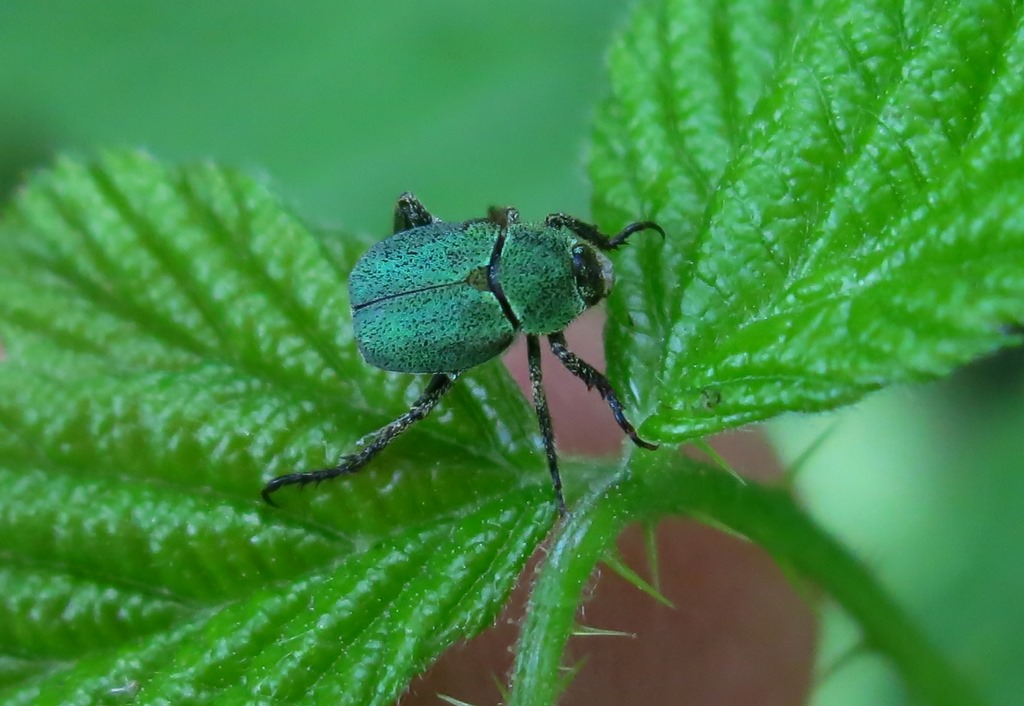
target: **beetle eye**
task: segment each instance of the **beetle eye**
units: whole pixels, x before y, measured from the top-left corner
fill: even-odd
[[[572,271],[576,286],[587,307],[593,306],[609,294],[612,284],[612,274],[610,261],[591,247],[580,244],[573,247],[571,251],[572,261]]]

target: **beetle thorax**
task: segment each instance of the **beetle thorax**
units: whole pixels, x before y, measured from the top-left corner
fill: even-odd
[[[560,331],[586,310],[607,296],[613,283],[612,264],[604,254],[566,229],[534,224],[515,224],[509,226],[500,257],[499,278],[503,294],[517,318],[522,331],[534,334],[546,334]]]

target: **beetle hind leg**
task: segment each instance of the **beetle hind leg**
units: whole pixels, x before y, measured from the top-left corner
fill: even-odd
[[[646,449],[653,450],[657,449],[658,445],[645,441],[638,436],[633,426],[625,417],[621,403],[613,387],[606,377],[589,364],[584,361],[569,350],[563,332],[548,335],[548,340],[552,351],[566,369],[584,382],[588,389],[596,388],[602,397],[608,404],[616,421],[625,434],[638,446]]]
[[[440,220],[431,215],[422,203],[410,192],[404,192],[398,199],[394,208],[393,233],[397,233],[433,223]]]
[[[413,424],[425,418],[442,398],[451,388],[457,375],[439,374],[434,375],[421,395],[406,413],[373,433],[371,441],[358,453],[345,456],[338,465],[320,470],[292,473],[276,477],[267,483],[262,490],[262,497],[268,504],[276,506],[271,496],[274,492],[286,486],[295,485],[303,486],[320,483],[339,476],[353,474],[359,471],[398,436]]]

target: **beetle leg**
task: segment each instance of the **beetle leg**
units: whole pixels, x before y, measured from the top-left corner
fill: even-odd
[[[657,449],[658,445],[642,440],[637,434],[634,428],[626,418],[623,412],[622,405],[615,391],[606,377],[589,364],[584,361],[569,350],[563,332],[548,334],[548,340],[552,351],[562,364],[575,376],[583,381],[589,389],[597,388],[602,398],[606,400],[616,421],[625,434],[638,446],[652,450]]]
[[[440,373],[434,375],[421,395],[407,412],[372,434],[372,440],[357,453],[343,457],[340,463],[334,467],[313,471],[297,472],[276,477],[267,483],[262,490],[262,497],[267,503],[277,506],[271,498],[271,494],[283,487],[290,485],[304,486],[313,483],[319,483],[339,476],[356,473],[411,425],[425,418],[437,404],[443,395],[449,391],[457,375]]]
[[[398,199],[394,208],[394,226],[393,233],[397,233],[433,223],[441,220],[431,215],[420,201],[411,192],[405,192]]]
[[[556,504],[560,515],[566,515],[566,508],[562,490],[562,484],[558,468],[554,437],[553,427],[542,378],[541,360],[539,340],[538,335],[527,335],[528,363],[535,408],[548,462],[549,469],[555,492]]]
[[[513,207],[501,207],[493,206],[488,209],[487,220],[500,226],[504,229],[507,229],[508,225],[519,222],[519,211]]]
[[[602,250],[613,250],[621,246],[632,234],[645,230],[656,230],[664,238],[665,234],[662,228],[652,221],[640,221],[628,225],[616,235],[610,236],[601,233],[596,226],[584,222],[574,217],[561,213],[555,213],[547,216],[545,220],[545,225],[556,228],[565,227],[580,237]]]

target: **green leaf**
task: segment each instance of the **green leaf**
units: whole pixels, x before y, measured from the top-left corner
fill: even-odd
[[[3,703],[81,703],[134,694],[146,702],[243,703],[310,692],[344,703],[388,703],[450,643],[486,628],[553,519],[548,480],[531,442],[536,423],[500,365],[485,366],[462,379],[434,417],[418,425],[361,475],[308,492],[289,489],[277,494],[282,510],[267,507],[258,496],[262,483],[276,474],[329,465],[367,433],[404,411],[425,381],[373,371],[359,359],[352,341],[344,276],[367,241],[350,236],[327,243],[313,236],[254,180],[210,165],[171,170],[140,154],[114,153],[95,161],[63,160],[24,188],[0,225],[0,341],[0,485],[0,645]]]
[[[613,94],[603,107],[594,140],[595,207],[603,223],[654,216],[670,233],[664,245],[654,238],[636,242],[617,264],[620,274],[608,336],[610,367],[650,412],[640,432],[660,441],[678,441],[786,412],[828,409],[891,383],[931,378],[1016,339],[1004,326],[1024,319],[1024,138],[1018,117],[1024,105],[1024,37],[1020,34],[1021,5],[1006,0],[942,3],[833,2],[807,11],[805,3],[691,2],[657,2],[641,8],[611,56]]]
[[[462,635],[488,627],[507,595],[510,582],[493,580],[521,568],[521,556],[536,547],[550,514],[544,503],[531,502],[531,492],[512,495],[513,502],[497,501],[458,521],[400,535],[341,561],[336,560],[290,582],[285,590],[269,585],[238,602],[213,610],[198,610],[141,641],[83,660],[66,670],[33,681],[6,696],[5,703],[67,703],[71,694],[96,698],[116,685],[131,684],[141,702],[164,700],[173,703],[247,703],[258,697],[285,704],[307,698],[347,704],[388,703],[442,650]]]
[[[615,262],[618,276],[606,335],[610,373],[644,417],[640,433],[658,441],[677,442],[786,412],[829,409],[887,384],[934,377],[1017,338],[1006,331],[1024,316],[1024,132],[1016,117],[1024,106],[1022,7],[994,0],[959,3],[652,1],[640,6],[610,55],[612,91],[597,117],[591,162],[596,220],[608,228],[651,217],[668,231],[667,239],[635,238]],[[669,455],[635,452],[617,475],[589,494],[557,533],[532,595],[513,678],[512,704],[554,702],[563,651],[582,589],[595,565],[626,522],[683,513],[746,535],[772,551],[785,566],[825,588],[859,623],[869,646],[891,658],[918,697],[934,704],[977,703],[977,697],[902,614],[860,565],[809,521],[783,493],[743,484],[723,473],[691,472]]]

